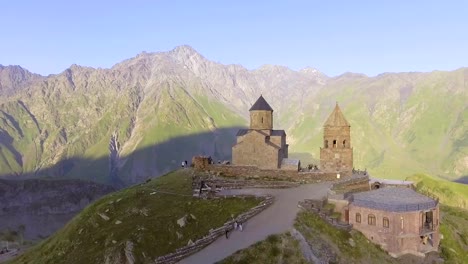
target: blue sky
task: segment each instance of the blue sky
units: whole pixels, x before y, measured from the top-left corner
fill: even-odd
[[[85,1],[26,1],[16,0],[0,2],[1,33],[0,42],[0,65],[20,65],[34,72],[44,75],[61,72],[72,64],[106,68],[143,51],[151,52],[168,51],[179,45],[190,45],[208,59],[225,64],[240,64],[251,70],[265,64],[283,65],[295,70],[313,66],[328,75],[335,76],[349,71],[364,73],[371,76],[384,72],[451,70],[468,65],[468,1],[263,1]]]

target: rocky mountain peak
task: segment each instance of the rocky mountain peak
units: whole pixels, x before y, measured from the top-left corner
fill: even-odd
[[[18,65],[12,65],[6,66],[0,65],[0,95],[10,95],[14,93],[19,89],[23,87],[28,83],[34,80],[37,80],[43,78],[41,75],[32,73]]]
[[[206,60],[203,56],[190,46],[188,45],[183,45],[175,48],[169,52],[169,55],[178,61],[184,64],[196,64],[201,63],[206,61]]]

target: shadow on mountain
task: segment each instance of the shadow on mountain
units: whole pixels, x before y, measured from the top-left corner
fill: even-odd
[[[463,176],[454,181],[455,182],[464,184],[468,184],[468,175],[464,175],[466,176]]]
[[[114,149],[123,143],[121,142],[112,142],[113,138],[109,138],[109,155],[94,159],[75,157],[64,159],[51,167],[32,172],[28,172],[21,174],[14,174],[0,175],[0,178],[15,179],[45,178],[50,179],[82,179],[111,185],[116,188],[120,188],[141,182],[149,178],[156,177],[162,175],[180,167],[182,162],[186,160],[190,163],[193,156],[198,155],[203,155],[212,156],[215,161],[231,160],[231,149],[236,140],[236,134],[238,130],[245,127],[229,127],[188,135],[178,136],[156,144],[135,150],[131,153],[125,156],[120,156]]]
[[[127,186],[141,182],[149,178],[156,177],[181,167],[181,162],[187,160],[190,164],[192,156],[199,155],[209,155],[216,161],[231,160],[231,149],[236,140],[236,133],[242,127],[228,127],[200,133],[175,137],[153,145],[136,150],[125,156],[120,156],[114,150],[123,143],[110,141],[108,156],[95,159],[89,159],[77,157],[62,160],[53,166],[45,169],[18,175],[0,175],[0,216],[2,220],[0,224],[0,243],[3,239],[2,234],[15,234],[19,237],[24,235],[25,239],[40,239],[48,236],[60,228],[89,203],[108,193]]]

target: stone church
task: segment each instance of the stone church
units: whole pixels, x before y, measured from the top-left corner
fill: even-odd
[[[286,144],[286,134],[284,130],[273,130],[273,109],[261,95],[250,109],[250,127],[247,129],[240,129],[236,135],[237,141],[232,150],[232,163],[235,165],[245,165],[256,166],[261,169],[278,169],[282,167],[282,163],[288,158],[288,144]],[[297,171],[298,164],[294,164]],[[286,163],[285,167],[290,165]]]
[[[351,172],[353,169],[353,150],[351,146],[350,125],[347,120],[346,120],[337,103],[333,111],[324,124],[324,143],[323,148],[320,148],[320,169],[325,172]]]

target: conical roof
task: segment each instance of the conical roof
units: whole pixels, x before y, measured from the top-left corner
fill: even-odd
[[[266,101],[263,97],[262,94],[248,111],[273,111],[273,110],[269,104]]]
[[[324,125],[325,126],[350,126],[350,125],[347,120],[346,120],[337,103],[335,107],[335,108],[326,121]]]

